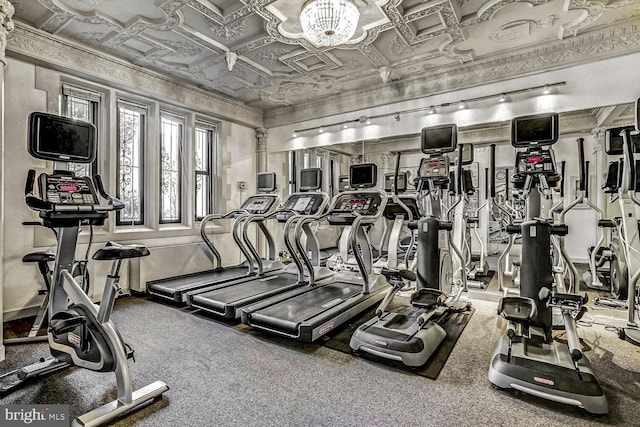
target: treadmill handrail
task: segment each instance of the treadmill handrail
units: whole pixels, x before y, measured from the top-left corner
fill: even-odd
[[[214,256],[215,261],[214,264],[214,269],[218,269],[222,267],[222,261],[221,256],[219,252],[215,247],[213,243],[209,238],[206,233],[206,228],[209,222],[215,220],[224,219],[228,219],[232,216],[242,212],[247,213],[247,210],[235,209],[224,214],[218,214],[218,213],[206,215],[201,221],[200,228],[200,234],[204,242],[207,246]]]

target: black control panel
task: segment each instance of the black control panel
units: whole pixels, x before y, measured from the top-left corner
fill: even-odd
[[[39,180],[40,198],[57,205],[98,205],[99,201],[91,179],[88,177],[78,177],[71,174],[41,174]]]
[[[289,196],[281,208],[284,210],[290,210],[302,215],[314,215],[320,213],[319,210],[323,203],[324,199],[323,195],[319,193],[306,193],[302,194],[294,194]],[[276,219],[280,222],[285,222],[293,215],[293,212],[278,212],[276,215]]]
[[[418,174],[419,178],[449,178],[449,169],[450,161],[448,156],[441,155],[439,156],[432,156],[422,159],[419,168]]]
[[[251,214],[263,215],[268,213],[276,202],[277,197],[268,195],[254,195],[256,196],[251,196],[246,199],[241,208]]]
[[[384,214],[385,218],[392,221],[395,220],[398,215],[403,215],[404,220],[409,220],[408,214],[404,207],[399,204],[394,202],[392,198],[389,198],[385,207]],[[410,210],[411,214],[413,220],[417,220],[421,217],[418,206],[416,197],[400,197],[399,200]]]
[[[353,214],[373,216],[377,214],[380,205],[382,201],[379,193],[375,192],[366,192],[361,193],[351,193],[339,195],[333,205],[333,209],[327,217],[328,222],[333,225],[351,225],[357,216]]]
[[[524,174],[555,174],[556,172],[555,160],[552,151],[538,148],[530,148],[525,151],[517,153],[516,160],[516,165],[517,173]]]

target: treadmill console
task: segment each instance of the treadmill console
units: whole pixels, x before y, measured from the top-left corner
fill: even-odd
[[[319,213],[319,210],[323,203],[324,199],[323,195],[320,193],[313,193],[308,192],[301,194],[293,194],[289,196],[281,208],[294,211],[301,215],[314,215]],[[285,222],[294,214],[291,212],[278,212],[275,216],[279,222]]]
[[[516,160],[516,167],[517,173],[524,174],[542,174],[547,175],[556,173],[555,159],[551,150],[545,150],[541,148],[530,148],[525,151],[517,153]]]
[[[40,198],[57,205],[61,204],[70,205],[97,205],[100,203],[92,182],[91,178],[87,177],[77,177],[70,173],[55,173],[50,175],[42,173],[39,178]]]
[[[351,193],[338,195],[336,200],[333,204],[333,209],[329,214],[327,220],[332,225],[349,225],[353,223],[357,215],[374,215],[378,212],[378,208],[382,202],[380,194],[376,192],[357,193],[353,192]]]
[[[268,213],[276,202],[277,198],[272,195],[255,195],[247,198],[241,207],[242,210],[246,210],[248,213],[253,214],[263,215]]]

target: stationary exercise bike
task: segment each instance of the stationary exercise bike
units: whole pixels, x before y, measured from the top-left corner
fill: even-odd
[[[118,283],[122,260],[150,255],[148,249],[138,245],[123,246],[111,241],[93,255],[93,260],[113,260],[113,267],[107,279],[100,307],[94,304],[71,274],[69,268],[73,266],[80,223],[86,221],[91,225],[103,225],[110,213],[124,208],[124,203],[106,194],[100,178],[78,177],[67,171],[55,171],[51,174],[41,173],[38,179],[39,194],[34,193],[36,170],[29,170],[25,191],[25,202],[32,210],[37,211],[44,226],[57,230],[57,250],[48,310],[48,342],[52,356],[39,362],[5,374],[0,379],[4,383],[0,390],[0,395],[10,392],[27,381],[71,366],[75,366],[99,372],[115,372],[118,395],[117,399],[78,417],[73,424],[87,426],[103,425],[151,400],[160,399],[168,387],[159,380],[134,392],[127,360],[133,357],[133,350],[125,343],[110,317],[116,296],[122,292]],[[36,159],[90,163],[95,157],[95,128],[92,124],[42,113],[33,113],[30,118],[29,152]],[[98,194],[107,202],[101,203]]]

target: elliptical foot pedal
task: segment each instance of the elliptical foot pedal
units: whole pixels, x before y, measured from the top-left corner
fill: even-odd
[[[447,297],[442,291],[435,289],[427,288],[423,288],[414,292],[411,296],[410,301],[411,305],[415,307],[420,308],[430,309],[436,306],[444,305]]]
[[[498,314],[507,320],[519,323],[527,323],[536,317],[537,313],[536,304],[534,300],[530,298],[517,296],[506,296],[501,298],[498,304]]]

